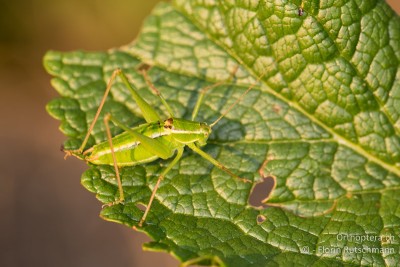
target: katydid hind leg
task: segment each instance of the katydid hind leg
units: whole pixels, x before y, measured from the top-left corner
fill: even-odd
[[[121,79],[125,85],[130,91],[133,98],[139,107],[145,120],[149,123],[152,122],[159,121],[161,120],[155,109],[150,106],[137,92],[135,87],[130,83],[127,77],[124,72],[120,69],[119,70],[118,74]]]
[[[99,106],[97,110],[94,118],[90,125],[88,130],[83,141],[81,145],[78,149],[74,150],[64,150],[65,154],[66,153],[65,157],[67,157],[74,154],[82,154],[83,151],[88,141],[92,131],[97,121],[105,103],[114,81],[117,75],[118,75],[119,69],[116,69],[112,74],[107,84],[107,86]]]
[[[81,155],[87,143],[95,125],[98,119],[113,85],[115,80],[118,75],[126,87],[130,90],[131,95],[142,112],[142,114],[146,121],[149,122],[159,121],[160,118],[154,109],[138,94],[134,88],[130,83],[127,77],[122,70],[118,68],[118,69],[114,70],[109,80],[105,91],[103,97],[97,110],[94,118],[89,127],[89,128],[81,145],[77,150],[65,150],[66,157],[75,154]]]
[[[141,228],[144,222],[145,221],[154,199],[156,193],[158,189],[160,184],[163,179],[172,168],[178,163],[182,156],[183,152],[183,147],[181,147],[177,149],[177,153],[174,159],[168,166],[159,176],[155,186],[154,187],[151,196],[147,205],[144,213],[138,225]]]

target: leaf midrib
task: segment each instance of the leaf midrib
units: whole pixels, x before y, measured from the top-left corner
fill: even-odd
[[[264,82],[264,90],[268,93],[276,97],[280,100],[286,103],[290,106],[309,119],[314,123],[319,126],[332,136],[335,141],[340,145],[346,146],[370,161],[375,163],[381,166],[385,169],[395,174],[400,177],[400,168],[398,168],[394,165],[392,165],[373,155],[363,148],[357,143],[354,143],[349,141],[334,131],[325,124],[304,110],[298,103],[291,101],[283,96],[272,89]],[[245,65],[240,57],[239,57],[229,49],[227,49],[223,43],[216,39],[215,39],[196,22],[192,20],[183,12],[179,8],[174,5],[175,9],[183,16],[193,23],[198,29],[202,29],[202,31],[208,38],[210,40],[217,45],[238,62],[244,67],[253,78],[257,76],[252,69]]]

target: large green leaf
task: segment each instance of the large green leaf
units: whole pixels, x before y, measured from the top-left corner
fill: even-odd
[[[253,185],[235,180],[189,150],[163,181],[142,231],[152,237],[153,242],[145,245],[146,249],[170,252],[183,262],[199,258],[206,264],[216,263],[229,266],[301,265],[308,266],[386,265],[393,266],[400,261],[400,82],[400,20],[384,1],[374,0],[304,1],[304,15],[299,16],[300,1],[265,0],[242,1],[222,0],[198,1],[177,0],[172,4],[160,4],[146,22],[139,37],[132,44],[105,52],[73,52],[69,53],[49,52],[44,61],[47,71],[56,77],[51,82],[62,97],[48,103],[47,109],[52,116],[61,121],[61,129],[68,138],[66,148],[78,148],[95,113],[112,71],[119,66],[127,73],[131,82],[137,86],[141,95],[161,114],[167,114],[157,97],[151,94],[136,68],[143,62],[153,66],[149,73],[151,79],[173,108],[176,117],[189,118],[201,89],[216,82],[226,80],[239,64],[234,81],[208,91],[199,113],[199,120],[211,123],[252,84],[264,73],[262,80],[231,112],[214,127],[212,136],[204,150],[240,176],[253,180]],[[120,169],[126,198],[125,203],[103,208],[102,218],[136,227],[143,213],[137,203],[147,204],[158,175],[171,161],[159,160],[149,164]],[[113,202],[118,193],[112,166],[91,166],[82,176],[82,184],[104,203]],[[104,108],[131,127],[144,121],[142,115],[121,82],[116,82]],[[257,172],[261,167],[261,172],[275,179],[275,186],[267,201],[269,208],[255,208],[247,203],[254,184],[263,180]],[[104,141],[106,137],[102,123],[97,123],[88,145]],[[113,128],[114,135],[121,130]]]

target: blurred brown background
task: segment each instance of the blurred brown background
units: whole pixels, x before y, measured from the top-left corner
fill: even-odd
[[[57,95],[49,83],[51,77],[44,72],[42,65],[42,57],[48,49],[67,51],[80,49],[91,50],[102,50],[123,45],[132,41],[137,34],[143,20],[159,0],[138,1],[126,0],[102,1],[90,0],[83,1],[73,0],[0,1],[0,182],[0,266],[150,266],[176,266],[178,262],[166,253],[142,252],[141,243],[150,240],[142,234],[134,232],[126,227],[98,219],[101,204],[80,185],[80,175],[86,168],[83,163],[73,159],[65,161],[59,148],[65,137],[57,130],[60,123],[45,113],[45,104]],[[388,2],[400,12],[400,1],[390,0]]]
[[[42,66],[42,57],[48,49],[64,51],[80,49],[91,50],[102,50],[127,44],[135,38],[145,17],[149,14],[159,0],[136,1],[128,0],[99,1],[93,0],[39,0],[33,1],[13,0],[0,3],[0,170],[0,266],[139,266],[177,266],[177,261],[167,253],[142,252],[141,244],[149,239],[143,234],[135,232],[124,226],[104,221],[98,217],[101,206],[94,196],[80,185],[80,176],[87,166],[78,160],[70,159],[65,161],[59,147],[65,139],[58,129],[59,122],[51,118],[45,111],[45,104],[57,95],[49,83],[51,77],[46,74]]]

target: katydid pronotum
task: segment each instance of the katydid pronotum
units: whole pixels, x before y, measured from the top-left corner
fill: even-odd
[[[217,83],[211,86],[204,88],[200,93],[192,114],[192,120],[187,120],[176,118],[173,114],[172,110],[160,93],[151,82],[146,70],[142,69],[142,73],[150,89],[159,97],[169,114],[169,118],[162,120],[156,112],[137,92],[121,69],[116,69],[112,74],[107,85],[104,95],[98,108],[97,112],[79,149],[75,150],[64,150],[67,156],[71,155],[96,165],[113,165],[114,167],[119,191],[119,199],[110,205],[124,202],[124,194],[121,180],[119,172],[119,167],[139,165],[154,161],[160,158],[166,160],[176,155],[166,168],[161,172],[155,185],[148,203],[140,221],[138,225],[141,228],[145,220],[150,209],[160,183],[170,170],[178,163],[182,156],[185,145],[221,170],[227,173],[234,178],[244,182],[250,182],[250,180],[239,177],[222,164],[200,149],[199,147],[206,145],[207,140],[211,132],[211,128],[231,110],[256,84],[251,85],[219,118],[209,125],[205,123],[195,121],[198,112],[205,93],[207,90],[222,84],[223,82]],[[86,150],[84,150],[94,126],[99,117],[101,111],[114,82],[117,77],[121,79],[123,83],[130,91],[131,95],[141,111],[146,123],[132,128],[126,126],[115,117],[109,113],[104,116],[104,123],[108,140],[98,144]],[[124,132],[116,136],[112,137],[109,125],[109,120],[124,131]],[[262,76],[260,76],[257,81],[258,82]]]

